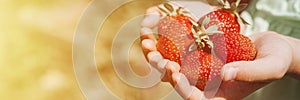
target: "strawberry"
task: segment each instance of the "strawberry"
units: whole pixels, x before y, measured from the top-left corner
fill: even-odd
[[[238,12],[246,8],[248,6],[245,4],[239,4],[240,0],[239,0],[236,2],[232,2],[231,5],[228,1],[220,0],[207,0],[210,5],[220,7],[215,10],[205,15],[198,20],[199,25],[200,24],[206,29],[214,25],[215,25],[219,26],[217,27],[218,31],[220,31],[224,33],[232,33],[236,34],[240,33],[241,27],[240,23],[241,24],[247,24],[247,22],[239,16]]]
[[[214,34],[210,36],[209,36],[214,45],[214,51],[219,58],[220,58],[227,63],[233,62],[236,61],[245,61],[254,60],[255,57],[257,52],[254,45],[251,40],[247,37],[241,34]]]
[[[240,32],[240,25],[237,20],[236,16],[232,13],[231,12],[220,9],[221,10],[216,10],[207,14],[203,17],[202,16],[198,22],[198,23],[200,22],[207,21],[209,22],[204,25],[203,25],[206,30],[209,27],[214,25],[218,25],[218,30],[223,32],[226,33],[234,33],[236,34]],[[203,24],[202,22],[201,24]]]
[[[220,59],[215,56],[211,54],[209,54],[201,50],[195,50],[191,52],[185,57],[185,58],[182,64],[180,71],[182,73],[186,76],[192,85],[194,85],[201,90],[205,90],[204,89],[207,83],[215,78],[220,75],[220,72],[221,68],[224,64]]]
[[[157,45],[157,50],[161,53],[163,57],[172,61],[174,61],[180,64],[181,64],[181,61],[186,53],[187,53],[187,49],[192,42],[194,41],[191,35],[192,23],[193,19],[192,18],[178,12],[181,11],[177,9],[176,11],[177,13],[173,15],[168,15],[160,20],[158,24],[158,36],[159,36]],[[164,4],[165,8],[166,8],[170,10],[170,12],[174,11],[171,5],[170,5],[166,3]],[[165,11],[161,8],[159,8],[163,11],[167,13],[167,11]],[[181,8],[180,8],[178,9],[183,9]]]
[[[239,4],[240,0],[236,0],[238,1],[233,3],[229,4],[229,2],[225,0],[216,0],[219,1],[213,0],[209,0],[208,3],[215,6],[222,7],[218,9],[207,14],[201,18],[197,23],[201,22],[199,25],[194,28],[196,32],[192,32],[197,44],[208,44],[213,50],[219,58],[220,58],[225,62],[227,63],[235,61],[248,60],[252,60],[255,58],[256,54],[256,50],[254,46],[254,45],[249,38],[240,34],[240,21],[246,23],[243,19],[239,17],[238,11],[246,7],[246,5],[244,4]],[[207,41],[203,41],[203,37],[205,37]],[[204,46],[200,46],[201,49],[206,49],[202,47]]]

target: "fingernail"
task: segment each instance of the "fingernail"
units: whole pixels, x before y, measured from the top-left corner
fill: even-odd
[[[226,68],[224,69],[222,74],[223,76],[224,81],[227,81],[234,80],[236,76],[237,72],[237,68],[229,67],[230,68]]]
[[[155,49],[154,45],[153,47],[154,43],[153,41],[149,39],[146,39],[142,41],[142,47],[146,49],[148,49],[154,51]]]

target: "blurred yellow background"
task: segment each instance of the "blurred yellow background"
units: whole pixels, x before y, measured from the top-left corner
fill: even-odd
[[[72,44],[73,34],[81,14],[91,0],[52,0],[48,1],[40,0],[0,0],[0,56],[0,65],[1,69],[0,74],[0,100],[53,100],[57,99],[64,100],[82,100],[83,98],[76,82],[72,66]]]
[[[1,69],[0,74],[0,100],[79,100],[85,99],[78,86],[72,65],[72,49],[73,37],[78,23],[82,14],[92,0],[52,0],[48,1],[40,0],[0,0],[0,7],[0,65]],[[135,88],[127,85],[119,79],[113,69],[109,55],[111,46],[112,39],[117,31],[114,27],[118,28],[132,17],[136,15],[142,15],[145,9],[160,2],[153,2],[149,0],[145,0],[142,2],[132,3],[128,3],[127,6],[122,6],[120,10],[116,11],[113,16],[107,19],[106,24],[107,29],[100,32],[100,35],[104,33],[105,39],[101,41],[97,41],[96,56],[96,62],[103,80],[110,92],[122,99],[157,99],[161,98],[170,92],[172,89],[169,84],[161,83],[154,87],[155,88],[145,89]],[[142,55],[141,52],[139,55],[130,57],[130,63],[137,66],[133,66],[133,70],[140,75],[145,75],[145,73],[149,72],[149,68],[145,67],[137,67],[139,64],[139,60]],[[102,0],[103,4],[109,6],[109,3],[123,2],[127,0],[110,1],[112,0]],[[132,50],[140,51],[138,41]],[[101,10],[105,10],[106,6],[103,6]],[[115,96],[105,94],[104,96]],[[135,30],[140,29],[137,26]],[[98,13],[102,12],[94,12]]]
[[[172,98],[173,99],[181,99],[181,97],[175,96],[171,94],[172,88],[168,83],[160,83],[150,88],[138,88],[127,84],[117,76],[115,70],[112,66],[111,57],[111,52],[113,40],[119,35],[124,34],[121,38],[116,38],[122,40],[115,40],[115,41],[120,41],[120,44],[117,45],[119,52],[123,52],[125,53],[116,56],[119,60],[113,64],[119,64],[125,66],[120,66],[120,68],[126,67],[127,63],[128,63],[125,58],[129,58],[129,62],[130,66],[135,73],[136,74],[142,76],[146,76],[150,71],[149,66],[145,63],[146,59],[145,59],[139,44],[141,43],[137,37],[134,44],[129,44],[131,43],[127,41],[132,41],[132,37],[139,35],[140,26],[140,22],[142,21],[144,13],[147,8],[158,4],[163,1],[157,0],[137,0],[133,2],[128,2],[123,4],[112,12],[110,16],[108,16],[104,23],[99,33],[96,45],[96,62],[98,66],[99,72],[104,83],[110,91],[122,99],[133,100],[133,99],[138,100],[155,100],[163,98],[166,96],[169,96],[168,99]],[[125,74],[125,77],[130,77],[126,79],[131,79],[130,74]],[[125,48],[128,44],[133,46],[130,48]],[[128,57],[126,55],[126,53],[130,53]],[[108,49],[102,49],[106,47]]]

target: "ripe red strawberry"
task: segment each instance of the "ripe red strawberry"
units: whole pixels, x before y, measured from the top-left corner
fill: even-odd
[[[254,60],[257,52],[254,45],[251,40],[247,37],[241,34],[214,34],[210,36],[210,40],[214,43],[214,51],[218,57],[227,63],[237,61],[245,61]]]
[[[242,22],[246,23],[241,17],[240,19],[238,12],[242,9],[246,7],[247,6],[243,4],[239,4],[240,0],[237,0],[237,3],[233,2],[234,3],[229,4],[229,2],[225,0],[216,0],[219,1],[213,0],[208,0],[209,4],[216,6],[222,7],[218,9],[207,14],[200,19],[199,22],[202,22],[196,28],[198,32],[197,33],[193,32],[193,35],[196,41],[199,45],[201,42],[205,42],[211,46],[218,57],[222,59],[226,63],[235,61],[248,60],[252,60],[254,59],[256,55],[256,51],[254,45],[249,38],[240,34],[240,24],[242,24],[238,22]],[[203,38],[205,36],[210,38],[205,41],[202,41],[199,43],[199,39]]]
[[[233,33],[237,34],[240,33],[241,27],[240,23],[241,24],[248,23],[242,19],[238,13],[240,11],[246,8],[248,6],[245,4],[239,4],[239,1],[241,0],[238,0],[238,3],[234,2],[231,3],[231,5],[228,1],[220,0],[207,0],[209,4],[213,5],[211,6],[216,6],[220,7],[218,9],[207,14],[202,17],[198,20],[199,25],[200,24],[206,29],[214,25],[218,26],[217,29],[217,30],[222,32],[225,33]]]
[[[224,64],[220,59],[213,55],[207,53],[200,50],[195,50],[191,52],[185,57],[185,58],[182,64],[180,71],[182,73],[187,77],[190,82],[190,84],[194,85],[201,90],[205,90],[204,89],[207,83],[215,78],[220,75],[220,72],[221,68]]]
[[[190,44],[194,42],[194,41],[191,35],[192,23],[193,19],[189,17],[179,13],[178,13],[174,15],[169,15],[159,21],[158,26],[158,37],[159,35],[157,46],[157,50],[161,53],[163,57],[172,61],[174,61],[180,64],[181,64],[181,61],[186,53],[188,48]],[[163,4],[168,7],[165,7],[171,9],[169,4]]]
[[[198,22],[208,21],[208,23],[200,23],[202,24],[206,24],[202,26],[204,26],[205,30],[206,29],[211,26],[216,25],[218,25],[218,31],[221,31],[225,33],[233,33],[237,34],[240,33],[240,25],[238,21],[237,20],[236,16],[232,13],[231,12],[220,9],[209,13],[206,15],[200,18],[200,20]]]

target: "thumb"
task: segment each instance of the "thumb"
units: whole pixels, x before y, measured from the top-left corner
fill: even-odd
[[[256,81],[261,81],[274,80],[282,78],[286,71],[285,71],[286,69],[279,64],[269,59],[257,59],[259,60],[251,61],[240,61],[229,63],[223,66],[221,73],[222,80],[227,81],[234,80],[251,82]]]

